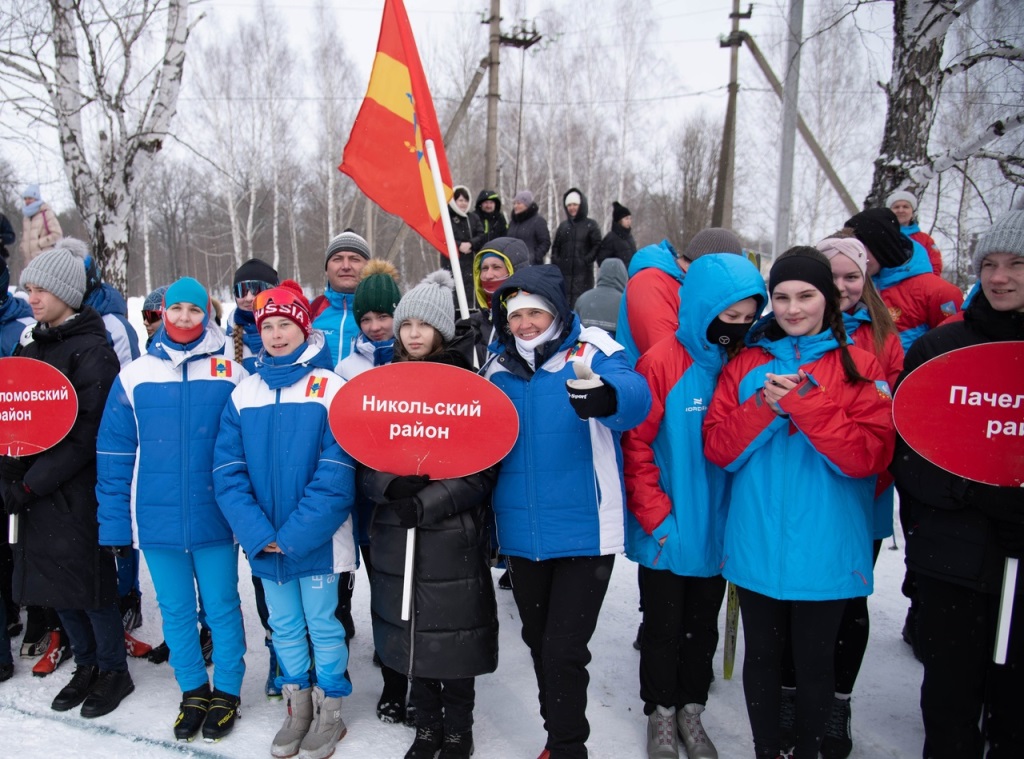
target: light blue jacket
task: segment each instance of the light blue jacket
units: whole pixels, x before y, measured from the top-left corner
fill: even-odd
[[[361,334],[358,322],[353,311],[354,294],[339,293],[328,287],[323,296],[329,304],[314,318],[313,327],[323,332],[327,347],[330,351],[333,366],[337,366],[338,363],[349,355],[356,337]]]

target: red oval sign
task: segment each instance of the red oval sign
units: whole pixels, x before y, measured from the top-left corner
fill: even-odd
[[[901,383],[894,397],[893,411],[896,429],[910,447],[933,464],[956,475],[987,484],[1001,486],[1021,486],[1024,481],[1024,341],[987,343],[954,350],[931,359],[910,373]]]
[[[0,358],[0,454],[17,457],[37,454],[57,444],[67,435],[77,418],[78,404],[77,395],[69,379],[59,371],[43,361],[21,357]]]
[[[342,448],[360,462],[376,470],[402,475],[427,474],[433,479],[462,477],[482,470],[501,460],[511,449],[518,435],[519,425],[515,408],[507,396],[494,385],[473,372],[448,365],[424,362],[402,362],[376,368],[358,375],[343,386],[332,402],[329,415],[331,429]]]

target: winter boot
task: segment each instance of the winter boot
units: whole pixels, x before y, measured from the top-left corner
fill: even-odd
[[[120,597],[118,602],[124,628],[126,632],[130,632],[141,627],[143,620],[141,608],[141,597],[138,591],[133,589],[127,594]]]
[[[152,663],[157,664],[161,664],[167,662],[169,658],[169,648],[166,643],[166,641],[163,641],[155,647],[146,655],[146,659]]]
[[[49,634],[51,630],[47,622],[46,610],[35,607],[28,607],[26,611],[26,622],[24,630],[24,635],[20,649],[20,657],[25,658],[37,658],[43,655],[46,651],[50,641]]]
[[[678,742],[676,724],[676,708],[658,706],[648,717],[647,736],[647,753],[648,759],[678,759]]]
[[[474,746],[472,730],[468,730],[464,732],[445,732],[443,744],[438,759],[469,759],[474,753]]]
[[[200,641],[201,649],[205,664],[208,667],[213,664],[213,641],[211,629],[203,625],[200,629]]]
[[[678,710],[676,717],[680,736],[683,740],[689,759],[718,759],[718,751],[704,730],[701,720],[701,714],[705,709],[704,705],[691,703]]]
[[[842,699],[837,697],[833,699],[831,713],[825,729],[825,734],[820,747],[820,752],[824,759],[846,759],[852,751],[851,718],[851,703],[849,698]]]
[[[209,709],[211,693],[209,684],[205,683],[200,687],[183,693],[178,715],[174,724],[174,734],[177,741],[192,741],[203,725]]]
[[[376,713],[380,721],[389,724],[402,724],[406,718],[406,697],[408,685],[407,677],[390,668],[382,666],[382,675],[384,682],[383,690],[377,704]]]
[[[342,697],[327,697],[319,686],[314,686],[312,696],[314,721],[300,744],[299,759],[325,759],[334,753],[336,745],[346,735],[347,730],[341,715]]]
[[[276,653],[270,633],[266,633],[265,644],[268,649],[269,655],[269,666],[267,678],[265,684],[265,694],[268,699],[280,700],[282,696],[282,690],[277,684],[277,678],[282,675],[277,660]]]
[[[512,583],[508,568],[504,573],[499,577],[498,584],[499,589],[504,590],[512,590]]]
[[[70,648],[64,632],[60,630],[47,633],[49,637],[47,647],[42,657],[33,667],[33,676],[44,677],[54,672],[71,654]]]
[[[210,698],[208,714],[203,726],[202,731],[204,740],[208,742],[216,742],[227,736],[232,730],[236,720],[241,719],[240,710],[240,700],[239,696],[215,689]]]
[[[120,671],[100,671],[95,685],[89,693],[82,705],[80,715],[85,718],[93,718],[103,716],[115,710],[124,698],[134,691],[135,687],[129,672],[127,669]]]
[[[0,682],[5,682],[13,677],[14,669],[13,663],[0,664]]]
[[[79,666],[75,670],[70,681],[57,695],[51,704],[53,710],[62,712],[67,711],[81,704],[86,698],[96,682],[99,672],[97,666]]]
[[[796,688],[785,688],[781,689],[780,708],[780,742],[783,753],[790,751],[795,744],[796,697]]]
[[[405,755],[405,759],[434,759],[444,742],[443,727],[439,724],[417,727],[415,739]]]
[[[153,650],[153,646],[136,638],[126,630],[124,634],[126,653],[133,658],[147,658]]]
[[[302,688],[292,684],[286,684],[283,688],[283,695],[287,705],[287,716],[283,725],[277,733],[272,743],[271,752],[274,757],[292,757],[298,753],[300,744],[308,731],[313,720],[312,687]]]

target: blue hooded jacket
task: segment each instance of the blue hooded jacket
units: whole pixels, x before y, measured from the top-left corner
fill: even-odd
[[[121,370],[108,396],[97,438],[97,492],[100,544],[190,551],[201,548],[233,543],[232,531],[214,498],[212,469],[219,419],[232,391],[247,374],[242,366],[220,355],[225,341],[224,333],[213,323],[195,343],[183,347],[170,341],[161,327],[145,355]]]
[[[360,334],[360,327],[353,310],[354,304],[354,293],[339,293],[328,287],[323,296],[328,305],[314,318],[313,327],[323,332],[326,343],[331,355],[332,367],[336,365],[350,354],[355,338]]]
[[[515,444],[503,461],[492,499],[501,553],[537,560],[561,557],[606,555],[621,552],[624,547],[625,497],[622,478],[621,432],[643,421],[651,405],[650,392],[642,377],[631,369],[620,346],[603,329],[581,328],[578,316],[569,309],[560,271],[553,265],[538,265],[517,270],[492,297],[493,319],[498,340],[489,347],[494,354],[482,372],[511,399],[519,415],[519,434]],[[538,348],[534,372],[519,356],[513,337],[506,329],[505,297],[519,290],[539,295],[555,306],[562,328],[557,338]],[[588,366],[616,391],[617,409],[611,416],[581,421],[569,402],[565,381],[576,377],[571,365],[577,361]]]
[[[239,384],[225,406],[218,433],[213,475],[217,501],[249,559],[254,575],[279,584],[303,577],[349,571],[357,567],[351,512],[355,498],[354,461],[336,442],[328,422],[328,408],[344,381],[330,369],[334,366],[322,334],[314,330],[308,340],[291,355],[277,358],[262,354],[256,365],[256,373]],[[267,553],[262,549],[275,541],[283,553]]]
[[[641,357],[636,370],[648,380],[654,399],[650,414],[640,426],[626,433],[623,440],[627,492],[630,512],[627,522],[627,556],[650,569],[667,570],[681,576],[711,577],[720,574],[727,509],[727,474],[705,458],[703,447],[702,427],[720,372],[726,361],[726,349],[707,340],[708,327],[717,316],[734,303],[753,296],[758,302],[755,318],[768,300],[762,275],[744,258],[731,254],[711,254],[700,257],[691,265],[681,292],[678,329],[675,338],[662,340]],[[635,514],[648,510],[661,512],[670,509],[651,534],[645,531]]]
[[[127,303],[121,293],[107,283],[101,283],[88,293],[83,301],[83,305],[91,306],[100,313],[112,345],[122,367],[123,368],[141,355],[137,333],[128,320],[128,310]]]
[[[14,350],[19,344],[22,335],[26,328],[32,326],[37,322],[33,319],[31,306],[24,300],[13,295],[8,295],[0,305],[0,357],[6,357],[11,356]]]
[[[682,285],[686,276],[677,263],[678,254],[670,242],[666,239],[655,245],[648,245],[638,251],[631,259],[628,274],[631,279],[642,270],[653,268],[663,271]],[[620,304],[615,337],[622,346],[631,365],[635,365],[640,353],[630,329],[627,307],[627,300],[629,296],[628,282]]]

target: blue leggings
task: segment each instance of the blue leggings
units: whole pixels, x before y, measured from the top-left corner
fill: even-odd
[[[190,553],[169,549],[144,549],[162,617],[164,638],[170,650],[170,662],[180,689],[185,692],[209,683],[199,639],[196,583],[204,601],[205,616],[213,636],[214,688],[233,695],[240,695],[244,669],[245,639],[238,587],[238,549],[234,544],[199,549]]]
[[[305,687],[310,686],[309,671],[311,664],[309,646],[311,640],[318,684],[328,697],[349,696],[353,688],[346,672],[349,654],[343,626],[334,615],[338,600],[338,574],[328,574],[301,578],[280,584],[265,580],[263,584],[273,636],[273,643],[283,675],[277,679],[278,687],[289,684]]]

